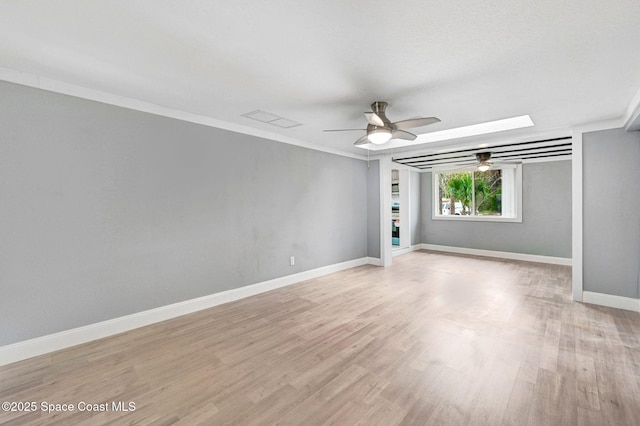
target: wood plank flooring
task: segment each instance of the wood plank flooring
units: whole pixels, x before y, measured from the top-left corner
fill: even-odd
[[[32,412],[0,412],[1,424],[40,425],[152,424],[255,425],[640,425],[640,314],[571,302],[570,267],[557,266],[419,251],[396,257],[391,268],[359,267],[83,345],[0,367],[0,401],[36,402],[39,408]],[[41,402],[76,405],[75,411],[46,413],[40,410]],[[109,412],[79,411],[78,403],[108,404]],[[111,402],[135,403],[135,411],[114,411]]]

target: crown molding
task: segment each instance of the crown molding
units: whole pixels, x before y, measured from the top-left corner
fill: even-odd
[[[144,101],[88,88],[41,76],[4,67],[0,67],[0,80],[12,83],[97,102],[184,121],[275,141],[331,154],[367,161],[367,156],[343,151],[284,136],[263,130],[228,122],[221,120]]]
[[[624,123],[625,130],[630,131],[635,131],[640,130],[640,88],[636,93],[629,105],[625,114],[624,119]]]

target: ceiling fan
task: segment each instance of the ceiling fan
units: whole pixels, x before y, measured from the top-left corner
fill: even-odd
[[[478,162],[477,169],[482,172],[486,171],[490,169],[492,163],[490,162],[491,156],[491,152],[478,152],[480,153],[476,153],[476,158]]]
[[[490,169],[492,165],[513,164],[518,164],[521,162],[511,161],[501,161],[497,162],[491,161],[492,153],[487,151],[483,152],[479,152],[475,154],[476,160],[477,160],[475,165],[478,171],[484,172]]]
[[[483,172],[487,171],[494,166],[506,165],[521,164],[521,161],[492,161],[492,152],[485,151],[483,152],[478,152],[474,154],[476,159],[472,164],[472,159],[466,160],[463,161],[465,162],[453,164],[457,168],[451,169],[454,171],[459,170],[463,170],[468,171],[473,168],[477,169],[478,171]]]
[[[362,145],[370,143],[381,145],[393,139],[414,140],[418,137],[414,134],[405,130],[440,122],[441,120],[435,117],[419,117],[395,122],[391,122],[387,117],[385,113],[388,103],[377,101],[371,104],[372,112],[365,112],[364,114],[368,124],[366,129],[351,129],[325,130],[325,132],[342,131],[366,131],[366,134],[357,140],[354,145]]]

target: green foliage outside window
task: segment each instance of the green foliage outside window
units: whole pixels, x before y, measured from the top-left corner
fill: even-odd
[[[440,193],[440,214],[483,215],[501,215],[501,170],[490,170],[485,172],[476,171],[443,173],[438,173]],[[456,203],[460,203],[463,206],[460,212],[455,210]],[[443,205],[450,206],[450,212],[446,211],[443,212]]]

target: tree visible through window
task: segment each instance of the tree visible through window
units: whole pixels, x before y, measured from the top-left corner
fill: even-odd
[[[434,211],[435,216],[471,216],[516,218],[516,168],[496,168],[484,172],[475,170],[465,171],[446,171],[434,173],[436,195],[435,199],[436,203]]]

